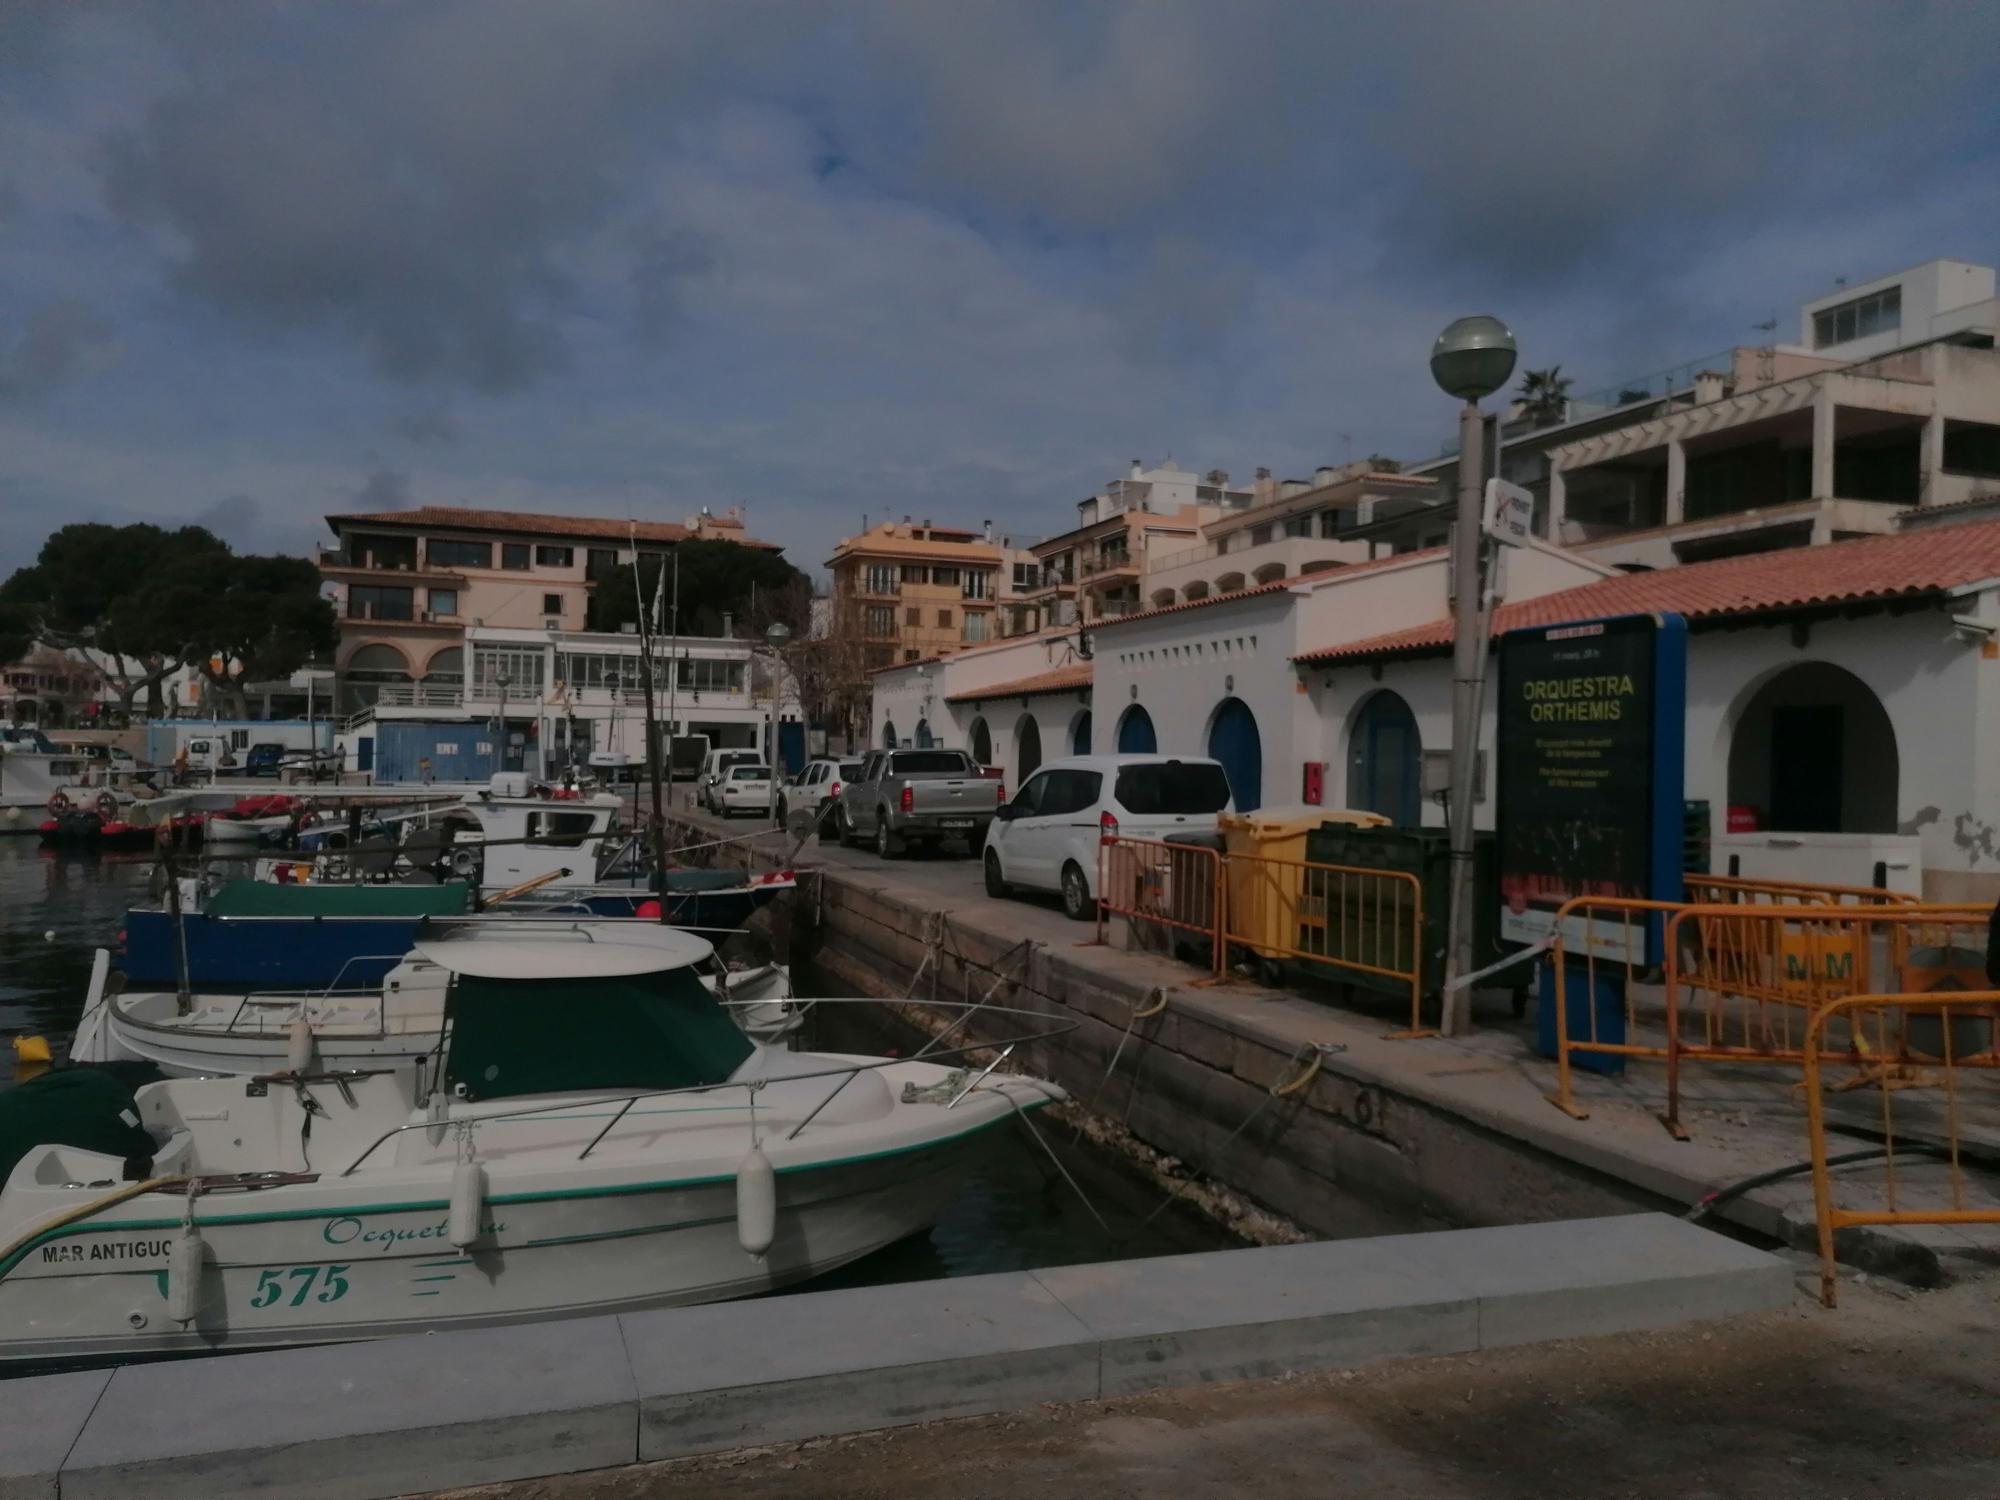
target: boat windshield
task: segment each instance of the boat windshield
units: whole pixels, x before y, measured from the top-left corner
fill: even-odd
[[[451,1027],[446,1064],[446,1088],[472,1100],[590,1091],[673,1089],[725,1082],[751,1053],[752,1045],[690,968],[682,967],[652,973],[606,978],[512,980],[459,974],[448,1005]]]

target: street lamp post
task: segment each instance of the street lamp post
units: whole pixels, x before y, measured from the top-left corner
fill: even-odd
[[[1434,379],[1446,393],[1461,399],[1457,505],[1451,557],[1454,609],[1452,736],[1448,813],[1450,860],[1448,943],[1440,1025],[1446,1035],[1461,1034],[1469,1025],[1471,986],[1460,981],[1474,971],[1473,934],[1474,815],[1481,680],[1488,648],[1481,591],[1483,457],[1481,399],[1504,386],[1515,368],[1516,348],[1512,333],[1496,318],[1481,315],[1457,319],[1438,336],[1429,362]]]
[[[764,631],[764,640],[772,661],[771,707],[767,719],[767,761],[776,773],[779,757],[777,727],[782,705],[783,690],[781,650],[790,639],[790,628],[779,622],[772,622]]]
[[[496,723],[493,773],[497,775],[505,769],[505,752],[507,728],[506,714],[508,690],[511,684],[510,676],[504,670],[497,672],[494,680],[498,690],[498,715]]]

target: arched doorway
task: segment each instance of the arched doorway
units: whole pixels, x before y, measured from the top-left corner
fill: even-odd
[[[993,762],[993,753],[991,731],[983,716],[976,719],[972,726],[970,736],[970,752],[973,759],[979,766],[991,766]]]
[[[915,729],[913,742],[917,748],[931,748],[935,743],[927,719],[920,719]]]
[[[892,721],[885,720],[882,733],[882,749],[894,749],[897,745],[896,729]]]
[[[1092,735],[1092,716],[1090,710],[1086,709],[1078,714],[1072,725],[1071,738],[1071,755],[1087,755],[1091,753]]]
[[[1380,813],[1398,826],[1415,827],[1421,823],[1421,742],[1414,716],[1406,701],[1396,692],[1382,688],[1368,697],[1355,719],[1349,737],[1348,807]]]
[[[396,647],[381,643],[360,646],[348,659],[340,674],[340,696],[343,713],[352,713],[376,703],[384,687],[409,684],[412,680],[408,660]]]
[[[1135,703],[1126,709],[1119,722],[1117,734],[1117,752],[1123,754],[1146,754],[1157,753],[1157,738],[1152,720],[1144,707]]]
[[[1208,738],[1208,754],[1223,766],[1230,785],[1236,812],[1252,812],[1261,805],[1261,737],[1253,713],[1241,700],[1233,697],[1224,700],[1212,718]]]
[[[1014,785],[1019,786],[1040,767],[1042,759],[1041,739],[1038,724],[1032,714],[1024,714],[1016,724],[1015,735],[1016,766]]]
[[[1858,676],[1828,662],[1804,662],[1784,669],[1752,689],[1734,720],[1728,763],[1728,805],[1754,809],[1761,828],[1787,832],[1894,833],[1898,823],[1899,757],[1894,728],[1878,697]]]

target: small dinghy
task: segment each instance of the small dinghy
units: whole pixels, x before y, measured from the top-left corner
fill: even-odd
[[[822,1273],[929,1227],[1006,1123],[1064,1096],[1050,1084],[941,1064],[777,1051],[747,1038],[677,956],[654,944],[451,940],[420,943],[418,954],[444,976],[444,1016],[435,1045],[421,1060],[329,1072],[316,1059],[278,1074],[155,1082],[134,1096],[151,1155],[46,1142],[21,1151],[0,1191],[0,1360],[70,1360],[326,1342],[720,1300],[772,1290]]]

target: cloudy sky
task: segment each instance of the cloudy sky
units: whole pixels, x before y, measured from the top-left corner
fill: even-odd
[[[337,3],[0,1],[0,573],[31,557],[44,531],[69,519],[203,521],[247,549],[304,550],[328,511],[444,502],[668,519],[733,503],[812,571],[865,513],[996,524],[1019,539],[1055,531],[1132,457],[1291,474],[1356,455],[1434,453],[1453,416],[1424,369],[1435,330],[1466,310],[1505,315],[1530,365],[1559,364],[1588,390],[1740,342],[1811,295],[1934,256],[2000,259],[2000,6],[1709,1],[1386,5],[938,0],[852,5],[630,0],[347,0]]]

